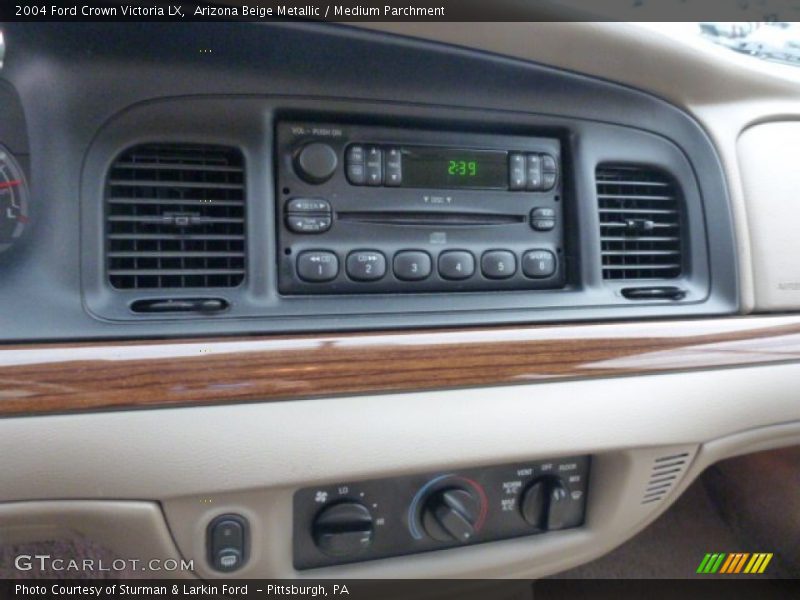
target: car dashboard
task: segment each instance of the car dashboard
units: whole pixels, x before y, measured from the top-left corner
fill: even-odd
[[[359,26],[288,22],[264,24],[8,24],[3,27],[4,60],[0,64],[0,417],[0,530],[13,542],[34,539],[29,523],[42,523],[49,536],[68,530],[96,539],[120,555],[153,555],[194,561],[186,577],[304,578],[543,577],[589,561],[626,541],[663,513],[707,466],[729,457],[800,441],[800,411],[794,393],[800,345],[798,244],[788,203],[797,177],[789,158],[796,147],[798,86],[778,67],[766,77],[715,47],[699,51],[622,23],[365,23]],[[662,61],[658,76],[630,58],[638,46]],[[702,83],[709,64],[732,74],[715,89]]]

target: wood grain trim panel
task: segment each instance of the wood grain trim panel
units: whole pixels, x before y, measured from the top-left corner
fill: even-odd
[[[572,378],[601,377],[755,365],[800,360],[800,316],[756,317],[532,327],[297,336],[0,346],[0,416],[34,415],[116,408],[138,408],[253,401],[275,401],[339,395],[518,384]]]

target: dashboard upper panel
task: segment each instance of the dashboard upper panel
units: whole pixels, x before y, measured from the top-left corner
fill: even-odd
[[[623,87],[513,60],[339,27],[307,24],[154,26],[146,31],[119,26],[54,26],[45,24],[7,29],[9,56],[1,75],[18,91],[26,112],[31,160],[31,219],[26,250],[1,263],[0,299],[13,315],[1,333],[7,340],[184,335],[334,329],[350,329],[717,314],[732,313],[738,308],[734,244],[725,184],[714,149],[692,118],[658,99]],[[457,295],[410,294],[401,299],[384,294],[291,299],[277,290],[279,251],[275,235],[278,226],[275,129],[278,121],[299,118],[443,132],[448,135],[502,135],[549,136],[559,140],[564,153],[564,284],[562,289],[532,293],[479,291]],[[245,167],[247,257],[243,284],[223,292],[120,292],[107,285],[105,196],[109,166],[127,147],[154,142],[227,145],[243,151]],[[686,211],[685,264],[679,282],[681,301],[663,297],[645,301],[629,301],[620,282],[604,282],[601,274],[594,170],[602,161],[643,162],[663,168],[676,178]],[[130,308],[138,300],[189,305],[210,295],[227,309],[214,317],[206,313],[137,315]],[[208,218],[170,213],[168,220]],[[214,52],[199,54],[199,39]],[[633,219],[628,227],[648,226]],[[65,133],[53,139],[53,128]]]

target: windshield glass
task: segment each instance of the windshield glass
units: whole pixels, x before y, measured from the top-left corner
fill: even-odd
[[[800,26],[794,22],[701,22],[696,24],[699,34],[710,41],[728,48],[734,51],[762,59],[800,66]]]

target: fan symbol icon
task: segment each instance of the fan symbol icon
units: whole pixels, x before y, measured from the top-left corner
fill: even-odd
[[[327,501],[328,493],[324,491],[317,491],[315,497],[315,502],[320,503],[324,503]]]

